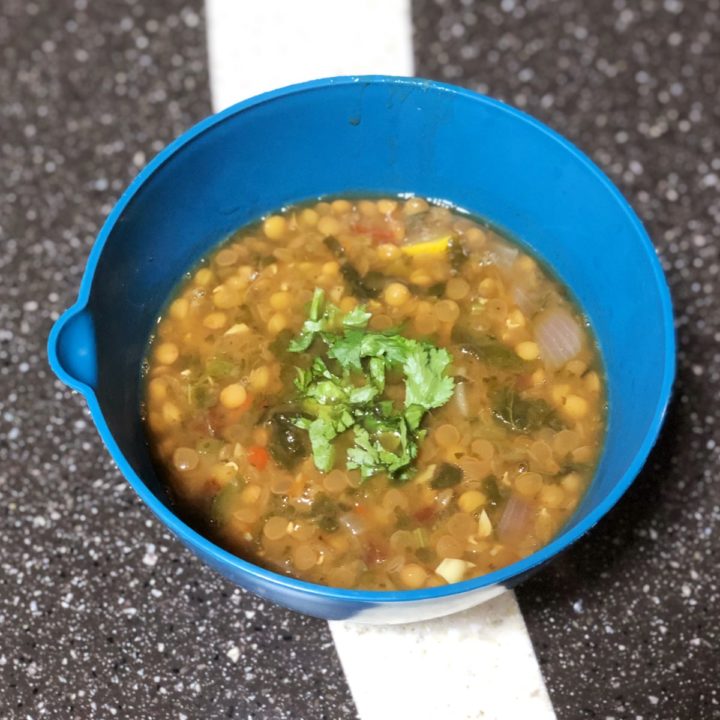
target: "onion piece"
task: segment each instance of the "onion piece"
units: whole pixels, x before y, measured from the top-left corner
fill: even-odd
[[[504,269],[508,269],[513,265],[519,254],[519,249],[507,245],[495,244],[489,250],[489,254],[493,262],[499,267]]]
[[[550,369],[556,369],[562,366],[578,354],[582,347],[582,330],[579,324],[569,311],[560,307],[556,307],[541,313],[535,321],[534,328],[535,338],[540,348],[540,356]]]
[[[533,517],[534,511],[534,507],[516,495],[512,495],[506,506],[497,528],[497,532],[498,538],[502,541],[510,541],[516,539],[525,533]]]
[[[441,576],[449,583],[453,583],[461,581],[467,569],[476,566],[472,563],[461,559],[451,558],[446,558],[435,568],[435,573]]]
[[[512,297],[519,309],[526,315],[531,315],[538,307],[541,301],[541,295],[537,289],[530,289],[520,284],[515,284],[512,289]]]
[[[455,398],[455,402],[460,413],[464,418],[468,418],[470,413],[467,395],[467,384],[464,382],[456,382],[454,397]]]
[[[352,512],[348,512],[338,517],[339,522],[354,535],[362,535],[366,530],[365,523],[358,515]]]

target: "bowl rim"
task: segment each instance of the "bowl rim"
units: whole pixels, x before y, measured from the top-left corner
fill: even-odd
[[[637,476],[656,441],[670,401],[676,366],[676,343],[671,295],[658,255],[642,223],[623,195],[602,170],[570,141],[532,116],[503,102],[461,87],[424,78],[382,75],[363,75],[322,78],[279,88],[247,99],[205,118],[184,132],[153,158],[138,174],[122,194],[106,219],[90,252],[82,278],[76,302],[62,314],[52,327],[48,341],[49,364],[60,380],[84,396],[101,438],[119,469],[138,495],[161,522],[183,542],[198,552],[215,567],[230,567],[234,578],[247,575],[259,586],[273,586],[277,589],[301,594],[307,597],[370,606],[401,602],[430,601],[489,588],[521,576],[543,564],[575,542],[593,527],[617,502]],[[357,84],[385,84],[406,86],[411,89],[432,90],[459,95],[532,126],[559,144],[590,171],[606,189],[620,207],[643,248],[650,264],[660,299],[665,342],[663,378],[652,419],[631,463],[604,499],[579,523],[558,535],[549,543],[522,560],[476,578],[430,589],[382,591],[345,589],[311,583],[265,569],[227,551],[189,526],[154,494],[127,461],[108,426],[93,388],[69,374],[58,359],[58,339],[64,326],[86,308],[99,259],[116,223],[128,205],[145,184],[168,160],[201,135],[235,115],[288,96],[340,86]]]

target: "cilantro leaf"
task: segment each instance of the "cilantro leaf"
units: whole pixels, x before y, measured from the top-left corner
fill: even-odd
[[[349,312],[343,317],[342,324],[345,328],[365,328],[367,325],[371,317],[371,313],[367,311],[364,305],[358,305]]]
[[[310,304],[308,318],[304,323],[298,336],[289,343],[288,350],[292,352],[304,352],[311,346],[317,335],[324,337],[335,329],[341,312],[337,306],[331,303],[326,303],[324,290],[316,287]],[[358,305],[342,317],[341,324],[343,328],[352,328],[361,329],[366,327],[371,316],[364,305]]]
[[[315,464],[322,472],[331,469],[335,458],[333,440],[348,429],[353,432],[353,444],[347,451],[347,468],[360,468],[363,480],[383,472],[399,483],[411,477],[410,467],[417,456],[419,444],[426,434],[420,427],[425,411],[442,406],[451,398],[455,380],[447,373],[452,360],[448,351],[429,342],[404,337],[397,328],[380,332],[366,330],[371,315],[362,304],[344,315],[335,305],[325,303],[324,292],[318,288],[314,294],[307,318],[299,335],[291,342],[289,350],[298,352],[308,349],[319,334],[327,347],[326,356],[337,363],[339,374],[335,374],[321,357],[316,357],[309,371],[299,369],[295,384],[302,401],[302,407],[307,416],[296,419],[296,425],[308,431]],[[402,369],[405,382],[404,408],[398,411],[391,400],[382,399],[386,381],[385,376],[389,368]]]
[[[453,360],[447,350],[431,346],[427,343],[417,343],[409,354],[404,367],[406,378],[406,390],[405,401],[406,407],[419,406],[427,410],[433,408],[441,407],[451,398],[454,390],[454,379],[445,373]]]
[[[295,421],[296,426],[307,430],[316,467],[322,471],[326,472],[332,469],[335,458],[335,450],[332,442],[337,435],[334,425],[330,422],[321,418],[317,418],[313,420],[302,417]]]

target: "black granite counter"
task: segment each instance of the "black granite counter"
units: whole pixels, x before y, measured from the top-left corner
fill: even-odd
[[[417,74],[458,82],[507,101],[545,121],[584,149],[615,181],[642,218],[660,254],[673,293],[678,341],[678,370],[674,397],[661,438],[642,474],[614,510],[591,533],[544,572],[518,589],[518,596],[559,718],[580,718],[720,718],[720,488],[720,284],[720,3],[716,1],[569,2],[432,3],[424,0],[415,4],[416,46],[427,50],[419,53]]]
[[[46,363],[45,341],[54,318],[72,302],[95,234],[118,195],[145,162],[176,135],[210,111],[201,0],[3,1],[0,9],[0,572],[0,718],[352,718],[356,714],[325,623],[268,606],[215,575],[162,530],[115,469],[97,437],[81,399],[55,380]],[[642,475],[608,518],[549,569],[522,587],[518,594],[559,718],[720,718],[719,683],[720,432],[720,291],[718,287],[720,221],[720,0],[434,2],[414,2],[417,73],[479,89],[528,110],[583,147],[620,186],[646,223],[664,262],[676,304],[679,351],[677,390],[662,437]]]

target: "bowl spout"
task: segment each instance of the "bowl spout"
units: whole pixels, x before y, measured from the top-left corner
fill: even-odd
[[[88,389],[95,389],[97,381],[97,362],[94,324],[89,311],[85,307],[74,306],[65,311],[52,328],[48,343],[48,352],[51,368],[68,385],[74,389],[82,392]]]

